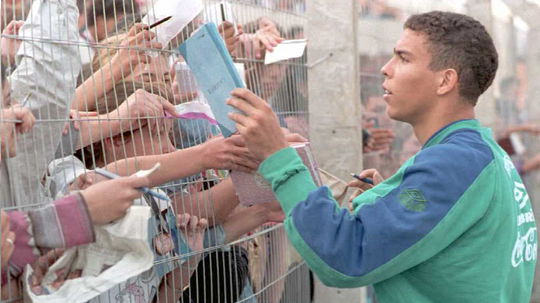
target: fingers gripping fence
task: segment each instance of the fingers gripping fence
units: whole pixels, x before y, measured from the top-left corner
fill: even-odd
[[[252,0],[210,1],[174,0],[2,0],[0,12],[2,32],[1,52],[2,74],[0,197],[2,212],[2,302],[217,302],[311,302],[313,285],[309,271],[289,243],[282,225],[283,216],[276,202],[249,206],[239,201],[228,171],[253,171],[258,164],[249,155],[239,136],[223,137],[192,72],[177,49],[206,22],[214,22],[246,86],[270,104],[284,127],[309,139],[306,55],[265,65],[265,58],[281,41],[304,39],[305,0],[266,1]]]

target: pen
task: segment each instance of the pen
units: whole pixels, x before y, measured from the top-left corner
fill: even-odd
[[[147,187],[142,187],[137,189],[156,198],[167,201],[171,200],[166,196],[156,192],[152,190]],[[117,179],[121,177],[109,171],[100,168],[96,168],[95,171],[97,173],[110,179]]]
[[[222,22],[225,22],[226,21],[224,9],[224,4],[222,1],[220,4],[220,8],[221,12]]]
[[[293,40],[285,40],[280,43],[281,44],[286,44],[301,43],[305,43],[309,41],[306,39],[295,39]]]
[[[157,21],[149,26],[149,29],[151,29],[171,19],[172,17],[173,16],[170,16],[166,17],[158,21]]]
[[[362,178],[358,175],[354,173],[351,173],[351,176],[356,179],[365,183],[372,185],[374,185],[373,180],[369,178]]]

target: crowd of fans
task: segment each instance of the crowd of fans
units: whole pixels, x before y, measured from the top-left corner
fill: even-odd
[[[138,190],[144,186],[169,197],[170,203],[158,203],[160,213],[172,212],[179,233],[173,241],[184,244],[192,254],[185,258],[169,257],[170,269],[161,277],[154,266],[93,298],[92,302],[237,302],[256,302],[254,294],[260,292],[261,301],[278,303],[285,292],[282,277],[292,264],[282,229],[240,244],[225,245],[282,220],[284,216],[277,202],[247,207],[239,204],[234,185],[228,176],[228,170],[254,172],[259,164],[251,157],[240,136],[223,137],[216,126],[204,119],[179,119],[179,107],[187,102],[203,102],[203,96],[186,82],[183,59],[171,50],[207,19],[195,18],[169,46],[155,42],[156,33],[140,21],[147,8],[144,1],[116,0],[79,0],[57,1],[4,0],[2,12],[1,70],[0,175],[2,299],[20,298],[25,267],[33,269],[26,290],[36,295],[46,295],[59,289],[68,281],[86,276],[82,268],[74,266],[56,274],[57,279],[45,287],[44,279],[53,264],[62,257],[66,249],[91,245],[99,241],[94,228],[122,220],[134,205],[152,205],[156,198]],[[292,64],[263,64],[264,55],[284,40],[305,38],[302,26],[283,27],[269,17],[261,17],[240,26],[227,21],[217,25],[231,57],[244,64],[246,86],[272,105],[290,142],[305,141],[309,136],[307,118],[307,75],[305,55]],[[421,147],[409,130],[387,119],[379,85],[362,86],[364,167],[379,167],[387,176]],[[252,1],[260,6],[298,13],[305,12],[305,1]],[[375,14],[395,18],[400,16],[377,1],[370,8],[361,0],[364,14]],[[152,248],[161,255],[168,255],[172,249],[163,230],[158,230]],[[514,126],[499,135],[502,140],[519,131],[540,134],[538,127],[515,121]],[[540,168],[540,156],[534,156],[518,165],[524,174]],[[161,168],[147,176],[134,175],[137,171],[150,169],[159,163]],[[101,168],[121,176],[111,180],[98,172]],[[504,82],[509,91],[514,82]],[[515,110],[501,108],[502,113]]]
[[[225,245],[261,228],[271,228],[272,224],[283,220],[283,214],[277,202],[248,207],[240,205],[233,184],[227,174],[228,170],[255,171],[258,165],[249,154],[240,135],[223,138],[215,126],[203,119],[179,119],[179,105],[204,99],[198,91],[182,85],[184,75],[179,72],[183,60],[172,50],[204,21],[200,15],[167,46],[155,41],[156,33],[139,20],[147,9],[142,1],[115,0],[28,1],[10,0],[2,8],[2,114],[0,119],[2,236],[2,299],[20,298],[22,291],[31,291],[33,296],[45,296],[60,290],[66,283],[86,276],[84,265],[74,264],[55,272],[55,281],[46,281],[51,268],[72,248],[101,246],[98,226],[112,225],[125,219],[135,205],[156,205],[165,219],[171,212],[178,235],[159,224],[151,246],[158,256],[168,256],[169,269],[161,277],[157,265],[101,293],[91,302],[235,302],[241,299],[254,303],[254,292],[260,291],[264,302],[279,302],[284,290],[284,281],[269,287],[264,286],[284,274],[288,266],[284,232],[276,232],[236,245]],[[269,18],[262,17],[242,26],[225,21],[217,26],[232,57],[245,62],[245,80],[248,87],[282,110],[283,128],[291,142],[305,141],[307,136],[306,111],[299,110],[290,97],[301,93],[307,98],[305,70],[283,64],[263,65],[264,54],[286,38],[302,38],[302,28],[285,29]],[[171,238],[193,253],[186,257],[172,255]],[[169,203],[142,192],[141,187],[169,196]],[[137,176],[136,171],[150,169],[159,163],[159,169],[149,175]],[[103,169],[121,177],[112,180],[98,172]],[[26,266],[33,270],[27,281],[23,281]],[[304,137],[287,129],[288,124]]]

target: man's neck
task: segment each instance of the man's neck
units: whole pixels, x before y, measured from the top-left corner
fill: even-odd
[[[421,144],[423,145],[438,131],[444,127],[456,121],[470,119],[475,119],[474,107],[465,107],[458,111],[452,110],[454,111],[440,112],[436,114],[431,114],[424,118],[420,121],[412,124],[414,131],[415,135]]]

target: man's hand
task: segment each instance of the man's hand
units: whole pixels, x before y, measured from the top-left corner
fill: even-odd
[[[272,201],[274,202],[264,203],[258,204],[251,207],[259,207],[263,209],[264,209],[265,218],[267,222],[278,223],[282,223],[285,219],[285,214],[282,209],[280,203],[277,201]]]
[[[46,292],[42,285],[43,280],[50,268],[64,253],[64,249],[53,249],[44,255],[40,257],[31,265],[34,271],[29,282],[32,292],[37,295],[41,295],[46,294]],[[69,272],[70,268],[61,268],[55,272],[57,279],[51,283],[51,286],[58,289],[68,280],[78,278],[82,276],[82,270],[74,270]]]
[[[1,266],[3,271],[4,271],[13,252],[14,248],[15,235],[10,229],[10,225],[9,218],[6,212],[2,210],[1,213]]]
[[[259,162],[254,159],[247,148],[243,139],[240,135],[234,135],[226,138],[219,136],[210,139],[201,145],[204,164],[204,169],[227,169],[247,172],[251,172],[256,170],[259,164]]]
[[[222,23],[218,26],[218,28],[219,32],[225,42],[227,48],[229,52],[229,53],[233,54],[238,44],[239,40],[239,36],[244,32],[242,32],[242,28],[239,24],[237,27],[237,33],[235,36],[235,30],[234,26],[231,22],[227,21],[226,21]]]
[[[128,76],[132,73],[134,67],[142,63],[147,63],[151,60],[145,49],[154,49],[161,50],[163,46],[158,42],[152,41],[156,37],[155,33],[150,31],[148,25],[137,23],[131,27],[127,35],[120,43],[120,49],[112,59],[111,65],[113,68],[113,73],[115,81],[116,82]]]
[[[87,204],[91,219],[94,224],[105,224],[120,218],[124,216],[132,205],[134,199],[142,197],[142,192],[138,190],[141,187],[147,187],[150,183],[148,177],[143,177],[131,176],[103,182],[91,186],[81,192]]]
[[[6,60],[10,64],[15,64],[15,57],[18,50],[21,44],[22,40],[14,38],[1,37],[0,50],[2,58]],[[3,31],[2,35],[18,36],[20,28],[24,25],[25,21],[20,21],[12,20]]]
[[[372,180],[373,180],[374,185],[372,185],[356,179],[348,183],[349,188],[350,187],[354,187],[358,188],[355,192],[350,198],[350,202],[365,191],[370,189],[382,182],[384,181],[384,180],[380,173],[375,169],[369,169],[362,171],[359,176],[361,178],[368,178]]]
[[[289,146],[281,128],[280,127],[278,117],[272,110],[269,104],[257,96],[247,89],[235,89],[232,93],[233,97],[228,100],[227,104],[234,107],[244,113],[229,113],[229,118],[236,122],[237,129],[244,139],[248,148],[257,160],[262,161],[274,153]]]
[[[98,183],[103,182],[110,180],[110,179],[106,177],[96,173],[95,171],[88,171],[88,172],[79,176],[70,184],[68,188],[68,192],[75,191],[80,191],[86,189],[91,186]]]
[[[0,153],[8,156],[9,157],[15,156],[16,152],[15,145],[15,133],[26,133],[30,131],[34,125],[36,120],[32,113],[28,108],[17,105],[12,106],[12,107],[2,110],[0,116],[0,121],[8,121],[6,122],[0,122],[0,146],[1,148]]]
[[[267,21],[260,23],[260,28],[253,34],[245,34],[239,37],[245,50],[246,54],[253,54],[256,59],[261,59],[266,51],[272,52],[275,47],[284,40],[277,29],[277,27],[272,21],[268,20]]]
[[[162,97],[148,92],[139,88],[138,90],[127,99],[114,111],[109,114],[108,117],[120,118],[122,131],[134,130],[139,128],[139,125],[144,125],[148,123],[152,132],[159,132],[160,129],[167,129],[164,125],[166,121],[163,117],[168,113],[174,116],[177,116],[175,106]]]

